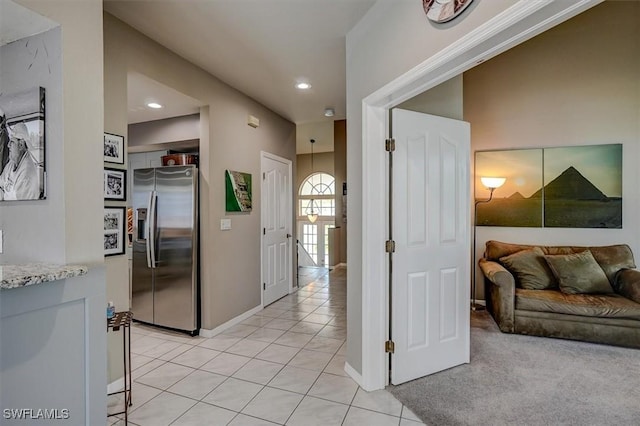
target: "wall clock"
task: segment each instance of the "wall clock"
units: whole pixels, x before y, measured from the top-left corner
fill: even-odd
[[[473,0],[423,0],[423,7],[428,19],[436,23],[444,23],[453,19],[459,15],[470,5]]]

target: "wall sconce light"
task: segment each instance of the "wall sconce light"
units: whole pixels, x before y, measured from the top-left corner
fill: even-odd
[[[476,237],[477,215],[477,206],[482,203],[487,203],[491,201],[495,190],[505,184],[506,178],[502,177],[481,177],[480,179],[483,185],[490,190],[490,195],[488,199],[475,201],[474,216],[473,245],[472,270],[473,271],[472,286],[472,296],[471,311],[481,311],[485,309],[484,306],[476,303],[476,273],[477,265],[475,264],[476,254]]]

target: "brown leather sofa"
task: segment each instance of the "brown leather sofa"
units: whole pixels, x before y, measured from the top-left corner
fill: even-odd
[[[640,348],[640,271],[636,270],[632,252],[628,245],[619,245],[598,247],[540,246],[512,244],[488,240],[483,260],[478,261],[485,278],[485,296],[487,307],[502,332],[586,341],[627,347]],[[567,287],[567,276],[563,276],[562,267],[555,268],[552,261],[571,259],[589,257],[597,270],[591,269],[586,274],[587,281],[599,273],[598,264],[604,274],[600,283],[606,287],[583,293]],[[575,271],[567,267],[569,280]]]

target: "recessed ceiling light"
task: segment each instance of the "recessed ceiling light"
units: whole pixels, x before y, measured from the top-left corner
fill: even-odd
[[[324,110],[324,116],[327,117],[333,117],[335,114],[335,112],[334,108],[329,107]]]
[[[296,88],[303,90],[307,90],[311,88],[312,87],[310,83],[304,82],[300,82],[296,84]]]
[[[148,108],[159,109],[163,107],[161,104],[154,102],[149,102],[151,103],[147,103]]]

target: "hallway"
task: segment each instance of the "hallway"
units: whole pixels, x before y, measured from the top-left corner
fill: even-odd
[[[385,390],[366,393],[344,372],[346,348],[346,268],[337,268],[329,273],[320,276],[296,292],[283,298],[241,323],[212,338],[193,337],[136,324],[132,328],[133,400],[129,418],[133,425],[289,425],[375,425],[416,426],[422,424],[412,413]],[[113,397],[109,405],[109,412],[118,412],[122,404]],[[110,417],[106,424],[124,425],[115,417]]]

